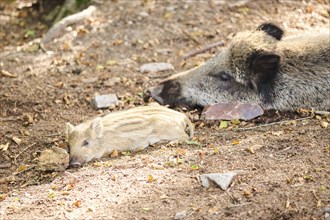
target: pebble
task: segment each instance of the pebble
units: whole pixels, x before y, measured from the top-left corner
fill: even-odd
[[[183,210],[185,211],[182,211],[175,213],[175,215],[173,219],[176,220],[180,220],[185,218],[187,214],[187,211]]]
[[[151,63],[143,64],[140,68],[140,72],[142,73],[155,72],[159,72],[169,70],[174,70],[174,69],[173,65],[168,63],[164,63],[160,62],[161,63]]]
[[[69,164],[69,155],[67,151],[62,148],[56,147],[52,147],[51,149],[47,149],[41,152],[39,157],[38,160],[37,168],[42,171],[63,171],[68,168]]]
[[[92,100],[91,99],[92,105],[93,105],[98,109],[103,108],[107,108],[114,105],[118,105],[118,99],[116,95],[114,94],[108,94],[106,95],[98,95],[94,96]]]
[[[264,112],[262,108],[258,105],[257,104],[241,103],[219,103],[217,104],[209,105],[204,108],[201,117],[206,120],[231,120],[235,119],[250,120],[259,116],[263,114]]]
[[[216,173],[204,174],[200,175],[201,182],[203,187],[208,188],[211,186],[211,183],[215,183],[218,186],[223,190],[227,190],[232,182],[237,173],[231,172],[227,172],[229,173]]]

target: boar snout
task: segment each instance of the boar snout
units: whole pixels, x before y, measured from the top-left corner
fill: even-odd
[[[153,87],[149,88],[147,91],[148,95],[150,96],[156,101],[160,104],[163,104],[163,99],[159,96],[161,93],[163,89],[163,85],[160,84],[160,85]]]
[[[168,105],[172,106],[177,104],[182,103],[183,100],[180,101],[181,97],[181,86],[179,82],[172,80],[168,80],[161,83],[154,87],[149,88],[147,92],[152,98],[160,104],[163,105]]]

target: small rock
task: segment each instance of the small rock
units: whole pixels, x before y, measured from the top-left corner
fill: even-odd
[[[201,182],[203,187],[208,188],[211,186],[210,182],[213,183],[214,183],[218,186],[223,190],[227,190],[232,182],[237,173],[231,172],[227,172],[229,173],[216,173],[204,174],[200,175]]]
[[[264,112],[262,108],[258,105],[257,104],[243,103],[217,103],[219,104],[215,104],[207,106],[203,109],[202,115],[201,115],[203,119],[208,120],[231,120],[236,119],[249,120],[259,116],[263,114]]]
[[[321,124],[322,129],[323,128],[327,128],[329,123],[325,121],[322,121]]]
[[[69,155],[64,149],[57,147],[52,147],[51,149],[47,149],[41,152],[39,157],[38,160],[38,164],[37,168],[42,171],[64,171],[69,165]]]
[[[94,105],[97,109],[110,107],[112,105],[118,105],[118,100],[116,95],[114,94],[108,94],[106,95],[98,95],[94,96],[92,100],[91,99],[92,105]]]
[[[175,213],[175,215],[173,219],[176,220],[180,220],[186,217],[187,213],[187,211],[183,210],[185,211],[182,211]]]
[[[172,64],[166,63],[149,63],[145,64],[140,67],[140,71],[141,73],[154,72],[159,72],[169,70],[174,70],[174,68]]]

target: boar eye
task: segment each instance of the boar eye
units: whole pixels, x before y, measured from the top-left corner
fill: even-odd
[[[224,72],[220,72],[218,76],[219,79],[223,81],[229,81],[231,78],[232,77],[228,74]]]
[[[228,81],[232,79],[232,77],[228,74],[225,72],[221,71],[221,72],[214,73],[210,73],[209,76],[220,79],[222,81]]]
[[[89,145],[89,141],[88,140],[84,140],[83,144],[82,142],[82,147],[87,147]]]

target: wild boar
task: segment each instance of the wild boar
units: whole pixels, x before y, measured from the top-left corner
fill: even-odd
[[[123,111],[113,112],[102,117],[98,117],[94,119],[75,126],[67,122],[66,129],[66,134],[70,152],[70,166],[77,167],[95,158],[99,158],[116,150],[121,151],[129,150],[134,151],[143,149],[150,145],[160,142],[173,141],[181,141],[193,136],[194,129],[192,123],[185,114],[173,110],[162,106],[146,106],[142,107],[138,107]],[[185,131],[187,125],[189,128],[189,137]]]
[[[309,109],[330,110],[330,32],[294,37],[282,39],[284,31],[272,23],[266,23],[259,26],[256,30],[240,32],[235,35],[228,46],[204,64],[191,70],[174,75],[148,90],[151,97],[161,104],[173,106],[179,105],[203,107],[210,104],[219,103],[256,103],[265,109],[288,110],[295,110],[301,108]]]

